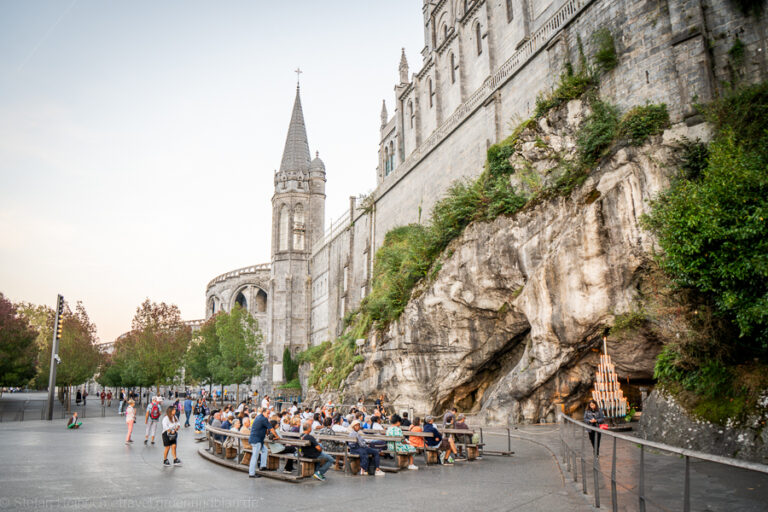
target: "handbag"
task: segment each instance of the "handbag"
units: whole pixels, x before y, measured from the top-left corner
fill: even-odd
[[[166,435],[170,442],[171,441],[175,441],[177,437],[177,433],[176,432],[170,433],[172,432],[166,432]]]
[[[270,443],[269,446],[270,451],[275,454],[283,452],[286,448],[284,444],[278,443]]]

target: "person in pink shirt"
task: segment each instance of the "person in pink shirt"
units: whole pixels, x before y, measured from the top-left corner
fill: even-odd
[[[133,443],[131,436],[133,428],[136,418],[136,414],[135,403],[133,399],[128,402],[128,407],[125,412],[126,422],[128,430],[125,443],[129,444]]]

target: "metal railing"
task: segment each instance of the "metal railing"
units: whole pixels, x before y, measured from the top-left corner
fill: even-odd
[[[570,473],[575,483],[581,478],[583,494],[593,493],[595,507],[601,508],[601,480],[610,488],[611,508],[614,512],[619,510],[619,493],[633,495],[637,502],[637,510],[644,512],[649,504],[661,510],[671,510],[677,508],[666,503],[662,504],[652,501],[649,497],[647,484],[648,480],[646,457],[648,453],[663,452],[677,455],[684,459],[682,489],[678,489],[683,512],[690,512],[692,488],[691,483],[691,459],[709,462],[758,473],[768,475],[768,465],[720,456],[659,443],[629,435],[593,427],[560,413],[559,418],[561,425],[560,431],[561,455],[566,471]],[[617,441],[626,441],[628,447],[637,449],[639,453],[622,453],[622,463],[637,461],[637,470],[635,475],[625,473],[617,477],[618,454],[617,449]],[[603,472],[599,458],[600,436],[607,436],[610,441],[610,473]],[[588,459],[591,455],[591,489],[588,488]],[[666,483],[674,483],[673,474],[664,475]],[[586,443],[591,432],[597,442]]]

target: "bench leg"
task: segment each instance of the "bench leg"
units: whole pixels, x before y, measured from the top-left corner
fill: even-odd
[[[397,453],[399,454],[396,454],[398,466],[399,468],[403,469],[408,467],[410,458],[409,454],[403,454]]]
[[[477,446],[467,446],[467,454],[468,460],[474,460],[477,458],[478,454],[478,450]]]
[[[300,477],[310,477],[314,474],[315,470],[315,463],[313,460],[312,462],[300,461]]]
[[[280,465],[280,458],[278,457],[273,456],[272,454],[268,454],[267,459],[267,464],[266,468],[269,470],[278,470]]]
[[[244,452],[241,464],[248,466],[250,465],[251,452]]]
[[[439,460],[438,452],[433,450],[425,450],[426,454],[426,463],[429,465],[436,464],[440,461]]]
[[[349,458],[349,463],[350,473],[353,475],[358,475],[360,471],[361,468],[360,463],[360,459],[358,458]]]

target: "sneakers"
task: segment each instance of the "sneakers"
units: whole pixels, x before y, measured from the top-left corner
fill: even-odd
[[[454,456],[449,456],[448,461],[449,464],[453,464],[455,461],[456,460],[452,457]]]
[[[441,464],[444,464],[445,462],[445,452],[441,452],[439,456],[439,460]]]
[[[359,474],[360,476],[364,476],[368,474],[365,470],[361,469]]]
[[[156,444],[155,443],[154,438],[151,442],[152,445]]]
[[[285,469],[284,468],[283,473],[288,474],[292,474],[293,472],[293,470],[291,469]]]
[[[375,474],[375,476],[385,476],[385,473],[380,469],[376,469]]]
[[[177,457],[175,460],[174,458],[173,465],[176,466],[181,466],[182,464],[182,463]]]
[[[144,441],[144,445],[147,445],[148,444],[148,440],[146,438]]]
[[[326,479],[326,477],[318,472],[315,472],[313,475],[314,478],[321,481],[325,481]]]
[[[165,459],[163,462],[163,466],[170,467],[171,465],[171,464],[168,459]]]
[[[412,464],[408,466],[408,469],[411,470],[417,470],[420,468],[417,466]]]

